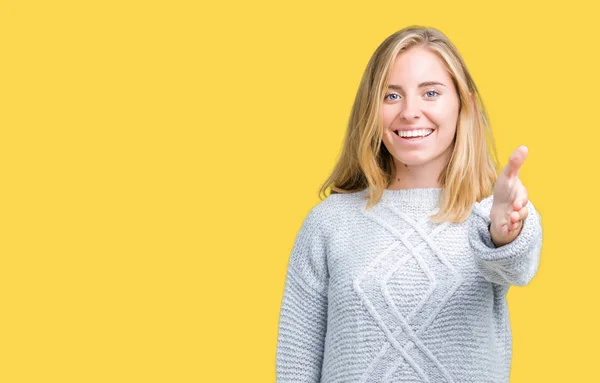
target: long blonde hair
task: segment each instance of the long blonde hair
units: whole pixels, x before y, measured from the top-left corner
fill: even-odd
[[[440,196],[439,212],[430,218],[434,222],[462,222],[469,216],[472,203],[490,195],[497,178],[498,160],[494,141],[485,107],[475,84],[458,50],[442,32],[434,28],[413,25],[399,30],[384,40],[376,50],[369,61],[360,83],[351,113],[340,158],[331,174],[319,190],[319,196],[326,196],[325,190],[331,186],[331,194],[354,192],[369,188],[367,209],[373,207],[380,199],[386,188],[393,182],[394,166],[393,157],[382,143],[383,125],[380,112],[384,95],[391,78],[391,69],[398,54],[416,46],[422,46],[437,54],[444,63],[452,78],[460,100],[460,108],[453,151],[448,163],[442,171],[438,180],[444,189]]]

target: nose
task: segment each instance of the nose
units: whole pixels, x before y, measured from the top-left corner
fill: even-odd
[[[401,118],[405,120],[412,120],[420,117],[420,107],[418,99],[415,97],[407,95],[404,99],[404,101],[401,105],[401,109],[400,114]]]

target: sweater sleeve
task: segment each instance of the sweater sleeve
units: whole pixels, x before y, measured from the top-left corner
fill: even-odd
[[[527,204],[528,215],[524,222],[519,235],[511,242],[497,248],[492,241],[489,226],[491,222],[490,215],[493,199],[493,194],[479,202],[474,202],[472,213],[469,218],[469,242],[474,254],[476,265],[486,279],[491,282],[503,285],[510,285],[525,286],[531,281],[537,272],[539,266],[542,241],[541,217],[530,200]]]
[[[326,238],[317,213],[317,209],[313,208],[306,217],[296,237],[289,260],[287,270],[279,319],[278,338],[276,354],[276,382],[281,383],[293,382],[297,383],[304,382],[318,383],[321,376],[327,321],[328,298],[327,294],[329,277],[327,266],[326,247]]]

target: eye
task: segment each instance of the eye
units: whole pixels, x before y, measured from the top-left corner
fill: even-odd
[[[426,94],[430,94],[433,93],[437,95],[441,94],[440,93],[434,90],[430,90],[426,92]]]
[[[388,100],[389,98],[387,97],[394,96],[399,97],[399,95],[395,93],[390,93],[385,95],[384,100]],[[393,99],[389,99],[393,101],[398,99],[399,98],[395,98]]]

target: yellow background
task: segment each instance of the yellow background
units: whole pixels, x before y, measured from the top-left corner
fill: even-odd
[[[0,12],[0,192],[0,382],[274,382],[277,327],[287,262],[296,233],[309,209],[319,202],[317,191],[337,160],[352,102],[368,58],[385,37],[409,24],[432,25],[447,34],[462,53],[488,107],[502,163],[519,144],[530,148],[520,175],[542,217],[544,240],[540,270],[529,286],[511,288],[508,295],[513,333],[512,382],[588,382],[600,380],[598,365],[598,236],[595,232],[599,142],[598,105],[599,76],[597,11],[579,0],[550,7],[547,2],[508,1],[491,4],[440,1],[394,2],[244,2],[208,3],[188,1],[1,1]]]

